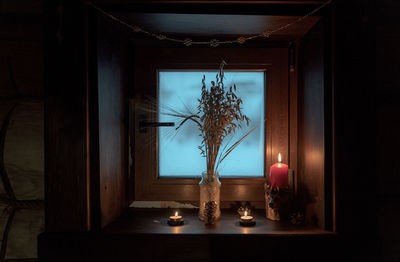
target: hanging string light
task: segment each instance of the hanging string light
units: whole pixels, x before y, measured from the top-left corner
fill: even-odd
[[[217,47],[221,45],[230,44],[243,44],[250,40],[258,39],[263,38],[269,38],[273,34],[286,29],[298,23],[317,12],[332,2],[332,0],[328,0],[323,4],[313,10],[307,14],[297,19],[292,22],[273,30],[269,30],[265,31],[260,34],[249,36],[242,35],[235,39],[221,41],[215,38],[208,41],[195,41],[190,38],[186,38],[180,39],[171,37],[161,34],[154,33],[146,30],[137,25],[131,25],[124,21],[105,11],[93,3],[89,2],[87,4],[92,7],[96,10],[103,15],[116,22],[130,29],[136,33],[142,33],[158,39],[159,40],[175,42],[180,43],[188,47],[194,45],[208,45],[212,47]]]

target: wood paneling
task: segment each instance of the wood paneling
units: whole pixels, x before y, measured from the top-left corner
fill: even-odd
[[[139,13],[151,13],[149,12],[160,13],[209,14],[239,14],[262,15],[285,16],[302,16],[308,13],[322,4],[327,1],[288,1],[284,0],[272,1],[226,0],[154,0],[119,0],[118,2],[113,0],[99,0],[91,1],[85,0],[85,1],[94,3],[106,7],[109,11]],[[320,15],[318,11],[316,15]]]
[[[299,197],[302,199],[307,222],[325,228],[325,185],[324,176],[325,150],[324,129],[325,125],[324,106],[324,67],[323,24],[319,23],[302,39],[299,49],[299,90],[298,135],[299,142],[298,161]]]
[[[111,261],[128,262],[134,259],[140,261],[166,262],[183,261],[237,261],[256,260],[266,257],[270,260],[286,262],[299,261],[317,262],[321,261],[332,262],[340,260],[340,255],[337,251],[341,238],[333,235],[308,235],[292,236],[271,235],[227,234],[201,235],[194,234],[183,236],[179,234],[163,235],[141,234],[120,235],[114,234],[94,234],[86,233],[82,234],[66,233],[53,234],[46,233],[39,236],[39,245],[46,248],[39,249],[39,262],[67,262],[71,261],[80,262],[92,261],[101,262]],[[310,252],[310,247],[314,249]]]
[[[376,41],[392,41],[383,39],[376,35],[376,25],[383,21],[376,17],[377,7],[382,4],[386,9],[396,11],[395,5],[389,4],[395,1],[375,1],[337,0],[334,6],[335,16],[333,31],[334,37],[332,42],[335,50],[333,63],[334,95],[334,128],[335,148],[334,153],[336,178],[337,226],[338,232],[346,236],[353,249],[352,253],[358,256],[357,260],[386,261],[383,257],[376,257],[381,245],[377,232],[377,221],[380,204],[389,200],[377,199],[376,194],[379,187],[376,182],[383,175],[398,174],[398,170],[393,168],[385,174],[380,173],[377,156],[387,152],[382,152],[382,148],[377,149],[377,124],[382,124],[387,129],[393,129],[392,123],[398,122],[398,115],[388,122],[381,122],[377,120],[376,102],[379,97],[375,88],[379,81],[391,82],[389,75],[396,71],[392,76],[398,79],[398,70],[391,72],[387,69],[397,65],[397,61],[394,57],[397,52],[398,45],[394,44],[392,48],[388,46],[389,57],[393,57],[394,64],[390,63],[391,59],[385,60],[384,64],[387,75],[377,78],[377,68],[376,63],[381,53],[376,53]],[[397,132],[395,136],[383,137],[388,140],[389,156],[394,158],[385,159],[384,166],[393,161],[398,161],[398,151],[394,144],[398,139]],[[388,92],[384,97],[391,97],[398,105],[398,96]],[[391,233],[399,223],[395,223],[390,227]],[[398,91],[398,85],[394,85],[394,90]],[[357,235],[357,239],[350,239],[353,235]],[[383,91],[382,85],[377,89]],[[390,35],[394,32],[390,28]],[[399,29],[393,24],[394,28]]]
[[[208,4],[212,3],[219,4],[239,4],[241,5],[246,4],[250,4],[275,5],[284,5],[288,7],[295,5],[313,5],[322,4],[326,1],[315,1],[311,0],[307,1],[293,0],[295,1],[285,0],[254,0],[250,1],[246,0],[220,0],[216,1],[210,0],[201,1],[197,0],[119,0],[118,3],[121,4],[149,3],[154,4],[162,4],[160,3],[169,4],[175,4],[179,3],[184,4]],[[96,0],[92,2],[107,4],[114,3],[117,1],[107,0]]]
[[[90,97],[91,109],[98,112],[92,112],[97,116],[90,121],[98,121],[93,127],[98,127],[98,152],[92,151],[94,158],[98,156],[98,160],[91,163],[100,165],[96,168],[100,173],[93,172],[91,179],[95,180],[99,179],[97,184],[99,188],[92,188],[92,194],[99,194],[99,203],[93,203],[93,206],[100,205],[100,214],[94,213],[92,221],[98,218],[101,226],[108,224],[122,214],[124,208],[128,207],[128,198],[127,194],[128,180],[128,96],[127,91],[128,65],[127,48],[128,40],[124,39],[124,35],[109,22],[99,16],[97,31],[98,38],[97,53],[97,95]],[[93,225],[95,228],[96,222]]]
[[[118,217],[127,205],[127,170],[128,166],[127,111],[128,96],[126,92],[127,66],[127,58],[123,55],[126,51],[121,43],[129,42],[116,37],[122,35],[115,32],[108,20],[100,20],[99,26],[90,19],[87,28],[81,25],[86,13],[83,5],[69,3],[63,6],[63,28],[53,26],[60,20],[59,16],[47,16],[45,44],[46,48],[45,61],[46,73],[45,77],[46,107],[45,111],[46,149],[46,231],[85,231],[90,229],[90,221],[93,229],[97,229]],[[55,5],[48,3],[46,8],[53,8],[53,14],[57,14]],[[81,10],[73,15],[72,10]]]
[[[376,8],[377,16],[376,20],[377,24],[376,31],[377,36],[376,49],[376,103],[376,180],[378,195],[378,214],[379,238],[382,245],[381,255],[383,254],[382,261],[393,261],[400,260],[400,237],[400,225],[398,222],[400,219],[400,178],[399,174],[400,166],[400,161],[398,161],[398,149],[400,146],[400,121],[397,120],[400,115],[400,102],[399,104],[400,92],[399,64],[400,58],[400,25],[397,14],[400,7],[400,1],[378,1]]]
[[[84,15],[83,5],[75,1],[65,2],[62,8],[63,13],[60,17],[58,3],[53,1],[44,1],[44,9],[46,10],[44,27],[45,37],[44,43],[45,87],[45,218],[47,231],[84,231],[88,229],[89,223],[88,215],[86,157],[87,152],[86,143],[86,80],[84,40],[84,27],[82,26]],[[58,22],[62,21],[62,29]]]
[[[233,39],[239,35],[251,35],[260,34],[266,31],[272,31],[285,25],[291,23],[300,17],[294,16],[274,16],[252,15],[230,15],[226,14],[222,15],[214,14],[182,14],[160,13],[117,13],[116,16],[132,25],[136,25],[151,32],[177,36],[183,38],[189,35],[195,37],[216,36],[219,38],[225,36],[229,36]],[[271,36],[271,40],[285,40],[287,41],[294,40],[306,34],[309,29],[321,18],[312,16],[296,24]]]
[[[298,61],[297,56],[298,50],[297,46],[293,45],[294,46],[289,47],[289,97],[288,101],[289,105],[289,161],[288,161],[290,169],[292,169],[294,173],[294,188],[295,194],[297,194],[298,188],[298,162]]]

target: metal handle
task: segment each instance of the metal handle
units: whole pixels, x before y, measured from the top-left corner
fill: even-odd
[[[145,132],[147,128],[153,127],[170,126],[175,126],[175,123],[173,122],[151,122],[143,120],[144,121],[139,121],[139,131],[144,132]]]

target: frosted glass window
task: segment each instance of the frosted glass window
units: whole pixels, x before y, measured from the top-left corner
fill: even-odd
[[[225,71],[224,86],[228,87],[234,83],[237,87],[237,94],[243,101],[243,111],[251,120],[249,128],[245,125],[238,131],[229,143],[232,144],[252,127],[258,125],[257,129],[250,134],[220,165],[219,171],[220,177],[264,177],[264,142],[265,130],[264,126],[265,98],[265,73],[260,71]],[[159,169],[159,177],[200,177],[202,172],[206,169],[206,159],[201,156],[198,147],[201,143],[200,133],[197,126],[189,120],[178,131],[173,127],[160,127],[158,139]],[[198,100],[201,96],[202,78],[205,74],[207,88],[211,86],[210,82],[215,81],[216,71],[159,71],[158,93],[159,111],[158,117],[160,122],[174,122],[178,124],[180,119],[162,114],[169,111],[168,107],[183,112],[190,110],[195,113],[197,112]]]

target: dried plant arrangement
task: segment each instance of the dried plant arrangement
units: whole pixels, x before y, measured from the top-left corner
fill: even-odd
[[[169,115],[181,118],[181,120],[176,128],[177,130],[181,128],[188,120],[193,122],[198,126],[202,140],[199,148],[202,156],[206,158],[207,174],[213,176],[217,176],[218,168],[222,161],[257,127],[252,128],[235,142],[229,146],[229,143],[222,144],[226,138],[234,134],[237,129],[242,128],[243,125],[249,126],[250,120],[242,111],[242,99],[236,95],[236,84],[225,89],[224,82],[224,67],[227,63],[223,60],[220,65],[219,72],[216,76],[216,81],[211,81],[211,87],[207,89],[205,76],[203,76],[202,82],[201,97],[198,101],[197,113],[193,114],[187,114],[173,113]]]
[[[215,81],[211,81],[211,86],[207,88],[205,74],[202,79],[201,95],[198,101],[197,109],[193,110],[182,101],[185,109],[181,110],[165,105],[157,105],[156,101],[150,99],[150,103],[147,111],[174,117],[177,124],[175,136],[184,125],[190,122],[194,123],[198,128],[201,141],[198,147],[202,155],[206,160],[206,171],[201,174],[202,178],[199,184],[200,190],[199,218],[207,224],[213,224],[219,219],[220,213],[220,193],[219,168],[222,162],[259,126],[257,125],[245,132],[234,142],[232,142],[236,131],[250,124],[250,119],[243,113],[242,108],[243,101],[237,94],[235,84],[225,87],[224,82],[224,67],[227,63],[222,60]],[[153,108],[158,108],[158,112]]]

